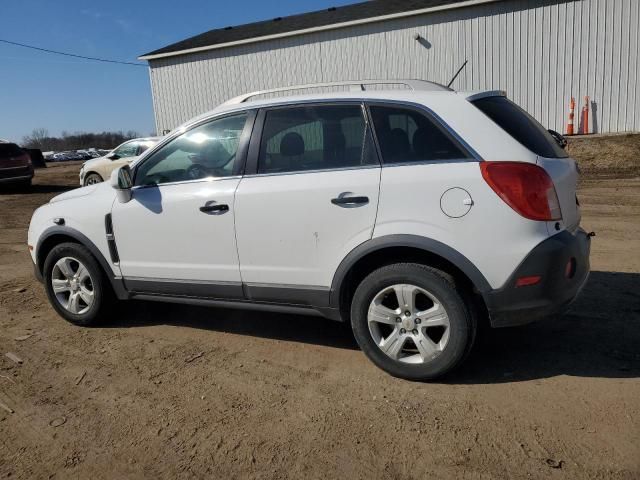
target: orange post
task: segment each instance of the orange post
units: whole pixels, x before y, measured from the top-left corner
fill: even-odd
[[[582,134],[589,134],[589,96],[584,96],[585,104],[582,109]]]
[[[570,103],[569,116],[566,132],[567,135],[573,135],[574,133],[574,119],[575,101],[574,97],[571,97]]]

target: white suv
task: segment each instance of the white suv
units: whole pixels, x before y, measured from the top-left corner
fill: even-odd
[[[553,136],[501,92],[463,93],[427,81],[358,82],[356,90],[249,101],[265,91],[238,97],[175,130],[131,165],[115,170],[110,183],[93,185],[60,195],[34,213],[27,236],[37,276],[43,280],[52,305],[61,316],[78,325],[92,325],[103,318],[115,299],[141,299],[315,314],[350,323],[360,347],[374,363],[392,375],[410,379],[433,379],[455,368],[471,349],[479,323],[488,319],[493,327],[523,324],[558,311],[574,299],[588,277],[590,238],[579,226],[580,212],[576,196],[577,168]],[[378,83],[399,84],[405,88],[381,89]]]

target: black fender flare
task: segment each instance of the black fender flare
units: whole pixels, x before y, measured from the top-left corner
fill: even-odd
[[[43,276],[43,272],[44,258],[41,258],[41,249],[46,240],[55,235],[63,235],[72,238],[89,250],[102,267],[116,294],[119,299],[128,299],[129,295],[125,287],[122,277],[115,275],[111,266],[98,248],[90,239],[80,232],[70,227],[64,226],[54,226],[46,229],[39,237],[35,250],[36,264],[35,262],[36,273],[40,280]]]
[[[332,281],[330,299],[330,306],[334,308],[340,308],[340,293],[344,281],[349,271],[359,260],[372,253],[390,247],[412,247],[438,256],[448,261],[466,275],[483,297],[492,289],[486,278],[472,262],[461,253],[445,244],[431,238],[407,234],[394,234],[368,240],[355,248],[345,257],[336,270]]]

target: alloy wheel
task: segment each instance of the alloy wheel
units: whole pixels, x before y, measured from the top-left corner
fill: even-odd
[[[407,284],[396,284],[385,288],[376,294],[370,304],[367,315],[369,331],[374,341],[380,350],[393,360],[410,364],[423,364],[431,362],[443,352],[449,340],[450,322],[446,310],[443,305],[433,294],[418,286]]]
[[[96,184],[101,183],[101,180],[95,175],[91,175],[86,179],[85,184],[85,186],[93,185]]]
[[[63,257],[56,262],[52,270],[51,281],[52,288],[56,299],[62,307],[71,313],[78,315],[86,313],[94,303],[95,297],[94,285],[90,274],[87,268],[77,259],[70,257]]]

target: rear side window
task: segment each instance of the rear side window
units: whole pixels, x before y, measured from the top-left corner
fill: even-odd
[[[402,107],[390,106],[374,106],[370,107],[378,141],[383,156],[383,163],[388,164],[472,158],[464,148],[439,125],[433,120],[417,110]]]
[[[258,173],[278,173],[358,167],[378,164],[370,133],[360,105],[329,105],[283,108],[267,111],[261,144],[258,166]]]
[[[11,143],[0,143],[0,157],[15,157],[20,156],[25,152],[15,144]]]
[[[498,96],[476,99],[472,103],[516,140],[532,152],[539,156],[549,158],[564,158],[568,157],[567,153],[562,149],[548,131],[537,121],[523,109],[505,97]]]

